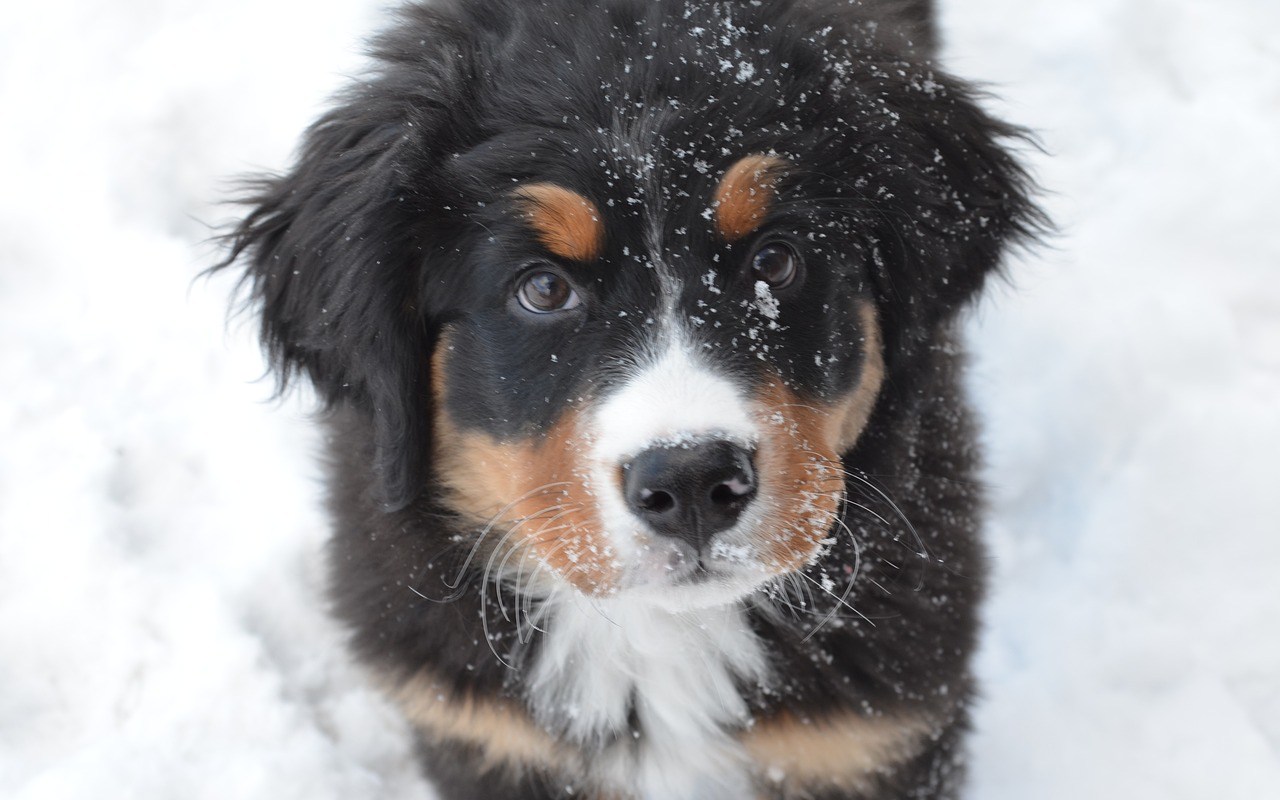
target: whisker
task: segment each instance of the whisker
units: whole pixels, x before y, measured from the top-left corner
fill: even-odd
[[[845,598],[836,595],[819,582],[802,572],[797,572],[801,577],[834,599],[840,604],[854,613],[873,627],[877,627],[873,621],[860,611],[848,603]]]
[[[835,521],[849,536],[854,549],[854,563],[843,593],[838,599],[838,603],[852,609],[852,607],[847,601],[854,587],[861,569],[862,559],[862,545],[852,531],[837,515]],[[801,641],[806,642],[811,638],[834,617],[838,610],[839,606],[833,606],[830,610]],[[866,616],[855,610],[862,617],[874,626]]]
[[[530,583],[522,586],[527,559],[521,557],[514,585],[516,609],[516,624],[518,637],[521,631],[520,616],[522,609],[527,619],[530,600],[527,590],[537,572],[536,570],[530,578]],[[582,504],[577,503],[566,506],[559,506],[563,511],[549,520],[526,540],[530,546],[543,543],[542,537],[550,533],[557,533],[564,530],[571,530],[575,527],[571,519],[568,524],[549,529],[550,525],[562,517],[584,508]],[[570,539],[565,538],[547,553],[542,554],[540,558],[543,563],[552,555],[569,543]],[[503,564],[499,566],[499,575],[505,575],[505,558]]]
[[[495,559],[498,553],[502,552],[503,546],[524,524],[536,518],[536,514],[520,520],[507,532],[491,554],[482,575],[480,586],[481,595],[480,612],[483,633],[488,647],[498,661],[510,669],[515,669],[514,665],[498,654],[497,650],[493,643],[492,635],[490,630],[488,609],[489,593],[489,586]],[[495,582],[495,588],[498,598],[499,605],[505,620],[510,621],[502,601],[502,587],[500,582]]]
[[[490,575],[493,560],[501,550],[502,546],[523,524],[536,518],[542,514],[555,511],[562,511],[545,522],[541,528],[524,541],[518,542],[509,549],[499,564],[495,577],[495,582],[500,583],[505,572],[505,566],[511,556],[526,544],[533,544],[536,537],[543,534],[548,526],[557,520],[574,511],[580,505],[574,504],[569,506],[564,505],[552,506],[522,520],[510,530],[491,555],[485,571],[485,581]],[[505,620],[507,618],[505,605],[502,601],[501,588],[498,594],[499,607]]]
[[[536,515],[524,519],[510,530],[491,554],[484,571],[482,581],[485,585],[491,581],[497,586],[497,597],[500,611],[505,619],[509,620],[502,596],[502,591],[504,587],[504,566],[511,555],[526,545],[536,544],[536,540],[532,537],[525,537],[508,548],[496,572],[494,570],[494,561],[503,550],[503,546],[525,523],[535,519]],[[562,512],[546,522],[533,536],[541,535],[551,523],[573,511],[570,509]],[[559,506],[546,510],[550,511],[565,507]]]
[[[812,614],[812,611],[808,608],[809,604],[805,598],[808,591],[806,586],[800,582],[795,573],[789,573],[785,575],[778,576],[778,584],[775,588],[777,593],[776,599],[788,608],[797,619],[802,615]],[[795,592],[799,606],[792,602],[789,596],[791,592]],[[781,585],[785,582],[789,587]]]
[[[506,584],[504,578],[506,560],[519,548],[526,547],[532,550],[539,542],[535,537],[571,529],[575,526],[571,523],[550,528],[545,525],[530,537],[524,540],[511,550],[499,566],[495,580],[500,583]],[[515,613],[517,630],[520,626],[520,614],[523,607],[527,606],[525,590],[521,589],[520,573],[518,572],[516,581],[512,584],[513,596],[513,608]],[[570,539],[565,539],[547,554],[538,557],[543,561],[569,543]],[[520,564],[520,572],[522,572],[528,557],[522,554]],[[505,615],[505,607],[501,601],[501,595],[499,591],[499,604]],[[573,511],[570,509],[557,516],[556,519]]]
[[[812,405],[796,403],[784,403],[770,406],[774,408],[801,408],[814,411],[818,413],[827,413],[830,411]]]
[[[532,638],[534,631],[546,633],[537,624],[536,620],[530,616],[530,611],[534,598],[533,594],[527,591],[527,587],[533,583],[541,569],[548,563],[548,559],[571,542],[566,539],[539,557],[539,566],[530,574],[529,581],[524,590],[521,590],[519,583],[521,579],[517,578],[516,595],[521,601],[525,622],[530,630],[526,637],[519,623],[519,614],[517,614],[517,636],[522,643]],[[546,603],[539,607],[538,617],[545,613]]]
[[[814,457],[826,461],[829,466],[849,478],[868,488],[886,503],[911,534],[918,547],[914,554],[926,568],[921,570],[916,587],[916,592],[923,588],[926,569],[931,562],[927,546],[918,530],[891,496],[872,481],[864,474],[845,469],[842,463],[836,462],[820,453],[810,450],[805,451]],[[875,513],[864,506],[854,503],[855,506],[870,513]],[[888,527],[889,523],[877,514],[876,516]]]
[[[556,486],[567,486],[569,482],[562,481],[544,484],[528,491],[513,500],[492,516],[479,535],[460,568],[457,576],[452,584],[445,580],[445,585],[452,589],[456,589],[460,584],[463,576],[470,565],[482,541],[497,524],[506,513],[518,503],[537,493],[541,492]]]
[[[515,666],[509,662],[498,653],[493,641],[490,631],[487,610],[487,603],[488,585],[482,582],[481,587],[482,594],[481,607],[481,613],[482,631],[487,644],[491,652],[498,661],[508,668],[514,670]]]

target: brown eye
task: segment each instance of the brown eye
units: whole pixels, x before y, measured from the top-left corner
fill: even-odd
[[[751,260],[751,273],[753,281],[762,281],[776,289],[785,287],[793,282],[799,270],[799,257],[791,246],[782,242],[772,242],[763,246],[756,251]]]
[[[543,314],[566,310],[576,307],[580,301],[579,296],[566,279],[556,273],[547,271],[538,271],[530,274],[522,280],[517,291],[517,299],[525,309],[534,313]]]

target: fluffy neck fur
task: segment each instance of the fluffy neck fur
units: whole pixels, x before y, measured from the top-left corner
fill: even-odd
[[[576,595],[552,599],[542,642],[531,669],[525,695],[541,723],[590,749],[600,748],[601,779],[615,785],[637,787],[642,798],[691,799],[744,797],[750,785],[742,752],[731,734],[749,722],[749,709],[738,688],[744,682],[764,683],[768,672],[763,647],[737,605],[674,613],[632,600],[588,600]]]

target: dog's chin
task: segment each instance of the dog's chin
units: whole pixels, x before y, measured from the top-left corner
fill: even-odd
[[[668,546],[651,549],[626,567],[615,595],[618,599],[626,599],[675,613],[728,605],[739,602],[758,590],[774,576],[753,559],[744,555],[741,548],[711,547],[705,555],[700,556],[675,542]]]
[[[654,583],[622,590],[618,593],[618,598],[628,598],[640,603],[672,613],[680,613],[733,605],[748,597],[764,583],[763,577],[731,576],[708,574],[700,577],[694,577],[682,582]]]

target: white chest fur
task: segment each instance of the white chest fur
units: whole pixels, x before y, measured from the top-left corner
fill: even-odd
[[[749,777],[743,752],[726,729],[741,725],[748,717],[747,706],[738,690],[737,681],[764,681],[768,669],[760,643],[737,605],[674,613],[630,600],[590,601],[577,596],[559,600],[544,618],[545,638],[531,674],[529,700],[541,721],[565,731],[570,738],[587,745],[620,737],[624,740],[594,761],[602,780],[615,787],[635,792],[643,800],[734,800],[748,795]],[[634,706],[639,738],[632,733],[629,713]]]

